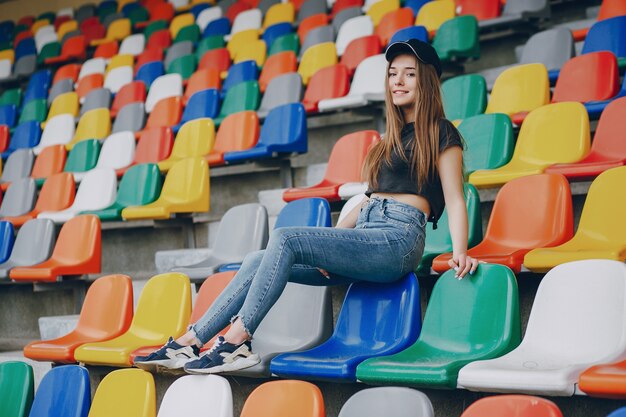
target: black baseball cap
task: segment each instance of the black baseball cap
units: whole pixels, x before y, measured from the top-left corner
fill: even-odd
[[[416,55],[415,56],[423,63],[432,65],[435,69],[439,77],[441,77],[442,71],[440,60],[434,48],[428,43],[415,39],[410,39],[406,41],[398,41],[393,43],[388,46],[385,53],[385,57],[388,62],[390,62],[397,56],[404,53]]]

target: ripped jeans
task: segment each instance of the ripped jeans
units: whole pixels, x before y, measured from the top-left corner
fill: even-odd
[[[370,199],[361,209],[355,228],[297,227],[285,227],[276,229],[272,232],[266,249],[248,254],[236,275],[207,311],[192,327],[198,340],[204,344],[234,320],[240,318],[248,334],[252,336],[262,320],[280,296],[288,281],[311,285],[332,285],[363,281],[382,283],[395,281],[416,268],[421,259],[424,247],[426,218],[425,213],[407,204],[391,199],[375,198]],[[331,277],[326,278],[317,268],[325,269]]]

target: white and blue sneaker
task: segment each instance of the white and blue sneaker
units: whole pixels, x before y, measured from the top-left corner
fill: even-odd
[[[212,348],[203,354],[200,358],[187,362],[184,366],[184,371],[191,374],[209,374],[234,371],[254,366],[260,362],[260,358],[258,354],[254,354],[251,350],[251,345],[249,341],[237,345],[226,342],[222,336],[219,336]]]
[[[191,360],[197,359],[199,354],[199,348],[196,346],[183,346],[175,342],[171,336],[168,341],[164,346],[147,356],[139,356],[134,359],[134,364],[139,368],[150,371],[155,370],[158,365],[169,369],[178,369],[183,368],[184,365]]]

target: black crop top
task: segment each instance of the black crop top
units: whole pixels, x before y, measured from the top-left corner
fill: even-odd
[[[398,193],[419,195],[427,199],[430,206],[430,215],[428,221],[433,222],[433,228],[437,229],[437,222],[441,215],[445,204],[440,177],[437,173],[432,180],[424,184],[423,188],[420,190],[415,179],[415,174],[410,168],[410,162],[412,158],[412,142],[415,138],[415,130],[413,122],[405,125],[401,132],[401,138],[407,160],[406,161],[396,152],[391,152],[391,165],[383,161],[377,175],[378,185],[376,189],[369,187],[365,194],[369,197],[373,193],[379,192],[386,193]],[[447,148],[455,146],[463,147],[463,141],[456,127],[449,120],[441,119],[439,127],[439,153],[443,152]]]

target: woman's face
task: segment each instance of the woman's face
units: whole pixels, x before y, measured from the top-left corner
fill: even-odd
[[[394,58],[390,66],[388,77],[388,87],[392,96],[393,104],[400,107],[405,114],[409,114],[413,110],[416,98],[417,78],[417,61],[415,55],[405,54],[401,54]]]

